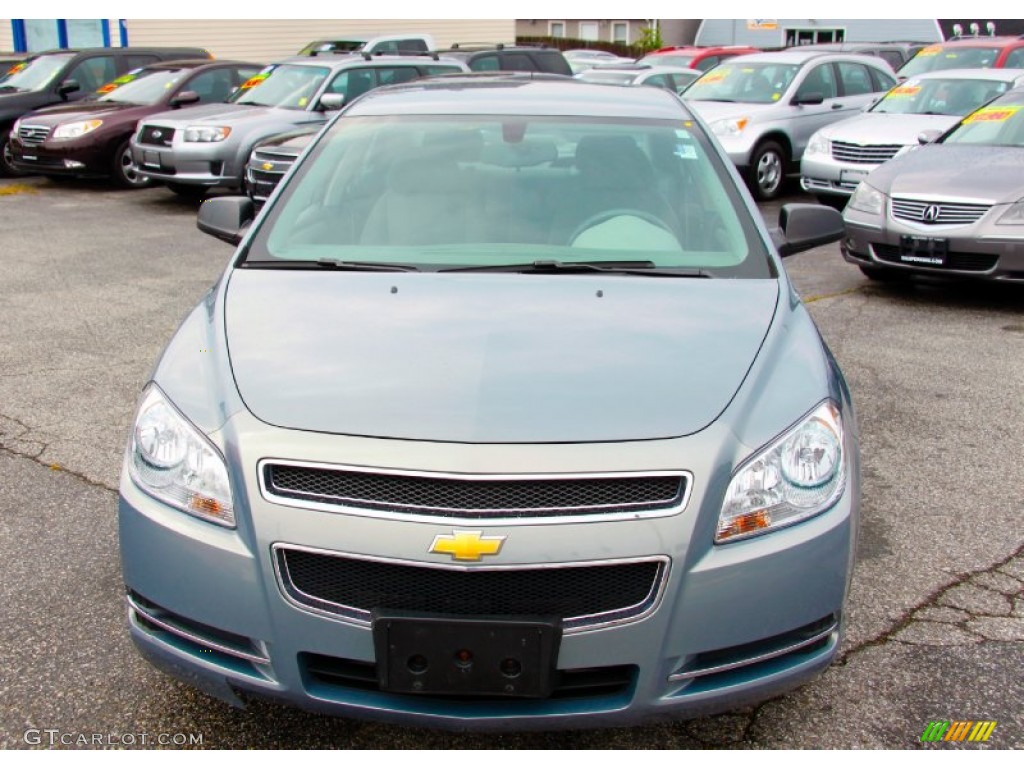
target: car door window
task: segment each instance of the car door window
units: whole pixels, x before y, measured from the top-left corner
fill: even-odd
[[[417,52],[424,53],[429,50],[425,41],[421,39],[406,39],[398,41],[398,51],[403,52]]]
[[[671,81],[669,75],[654,75],[646,79],[642,84],[648,86],[670,89],[674,89],[674,85]]]
[[[501,58],[501,66],[504,71],[525,71],[529,72],[537,69],[530,57],[524,54],[518,53],[504,53]]]
[[[820,93],[824,100],[835,98],[837,94],[835,77],[833,68],[831,64],[819,64],[812,69],[799,87],[796,95],[797,99],[805,98],[811,94]]]
[[[419,71],[413,66],[395,67],[378,68],[376,71],[378,86],[397,84],[410,81],[419,77]]]
[[[497,71],[501,68],[497,55],[486,55],[476,58],[469,66],[472,71]]]
[[[879,69],[872,68],[871,72],[875,85],[874,92],[886,92],[895,87],[897,82],[895,77]]]
[[[234,88],[234,84],[231,71],[226,68],[219,68],[198,74],[185,84],[184,90],[193,91],[200,96],[200,103],[211,103],[225,101],[231,94]]]
[[[429,65],[420,67],[425,76],[430,76],[448,74],[462,72],[463,70],[456,66],[452,65]]]
[[[880,50],[878,56],[891,66],[894,70],[899,68],[902,64],[904,60],[900,52],[896,50]]]
[[[838,62],[839,74],[843,89],[843,95],[852,96],[868,94],[873,92],[874,88],[868,67],[862,64],[849,62]]]
[[[695,68],[701,71],[707,71],[720,63],[723,59],[717,56],[709,56],[699,61],[694,67]]]
[[[74,79],[80,86],[80,93],[84,94],[98,89],[104,84],[113,80],[117,75],[115,60],[113,56],[98,56],[85,59],[73,68],[68,74],[66,79]]]
[[[1024,48],[1017,48],[1009,53],[1005,62],[1005,68],[1024,68]]]
[[[344,94],[347,103],[374,88],[374,74],[372,69],[366,68],[357,68],[343,71],[334,79],[326,91],[332,93]]]

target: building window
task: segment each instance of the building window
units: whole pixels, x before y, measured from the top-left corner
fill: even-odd
[[[563,21],[549,21],[549,37],[562,38],[566,37],[565,22]]]
[[[596,21],[579,21],[579,38],[583,40],[592,41],[596,41],[600,39],[599,34],[599,23]]]
[[[629,34],[629,22],[612,22],[612,30],[611,41],[617,43],[628,44],[630,43]]]

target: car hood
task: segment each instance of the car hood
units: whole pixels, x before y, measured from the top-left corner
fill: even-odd
[[[278,121],[286,124],[293,123],[305,113],[301,110],[285,109],[281,108],[252,106],[223,103],[218,103],[191,107],[184,113],[177,111],[166,111],[153,116],[149,121],[172,127],[183,127],[204,123],[220,125],[239,125]]]
[[[753,120],[766,114],[771,114],[771,110],[778,107],[774,104],[739,103],[700,101],[686,101],[687,105],[697,113],[708,125],[716,120],[747,117]]]
[[[87,119],[115,117],[120,120],[140,119],[152,113],[166,109],[164,105],[135,105],[111,103],[100,103],[96,102],[88,103],[77,102],[72,104],[63,104],[37,110],[24,118],[24,122],[28,123],[53,126],[58,124]]]
[[[922,131],[935,129],[944,131],[959,121],[961,117],[945,115],[893,114],[870,112],[861,114],[838,122],[821,129],[821,135],[830,140],[835,140],[862,145],[917,145],[917,137]]]
[[[954,200],[982,201],[991,203],[1014,202],[1024,197],[1024,148],[971,145],[936,144],[917,148],[898,158],[882,165],[871,174],[867,183],[888,195],[916,197],[924,199],[947,197]]]
[[[776,280],[747,280],[497,274],[459,275],[285,271],[239,269],[231,274],[225,302],[225,324],[232,371],[241,397],[255,417],[275,426],[326,433],[449,442],[490,443],[598,442],[663,438],[695,433],[712,423],[730,402],[755,359],[775,313],[780,288]]]

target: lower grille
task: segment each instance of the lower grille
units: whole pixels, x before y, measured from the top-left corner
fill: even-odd
[[[46,140],[51,130],[48,126],[32,125],[24,125],[19,126],[18,137],[22,144],[26,146],[36,146],[41,144]]]
[[[993,254],[984,254],[965,252],[948,252],[943,266],[925,266],[930,269],[940,270],[951,270],[973,272],[985,272],[995,268],[1000,256]],[[899,246],[884,244],[871,244],[876,258],[882,261],[899,264],[905,264],[901,259]]]
[[[891,214],[894,219],[929,225],[964,225],[971,224],[979,220],[992,206],[987,204],[959,203],[913,200],[893,198],[891,205]]]
[[[621,665],[595,668],[556,670],[551,699],[572,699],[611,696],[623,693],[630,688],[637,674],[637,667],[629,665]],[[311,653],[302,653],[299,658],[300,664],[312,680],[328,686],[360,690],[378,690],[377,664]],[[486,697],[471,697],[472,702],[488,701]],[[496,700],[508,703],[507,697]],[[459,697],[444,697],[449,701]]]
[[[281,588],[294,603],[368,624],[373,610],[407,611],[460,616],[555,616],[562,619],[565,632],[635,619],[649,612],[656,604],[668,572],[667,558],[632,561],[568,564],[540,568],[535,566],[481,566],[466,568],[418,565],[372,560],[278,546],[275,555]]]
[[[175,131],[175,129],[157,126],[146,125],[141,128],[138,140],[140,144],[144,144],[160,146],[171,146]]]
[[[262,201],[267,200],[283,177],[283,172],[268,172],[249,166],[247,176],[249,182],[251,195],[254,199]]]
[[[353,468],[310,466],[275,462],[262,465],[261,478],[265,494],[271,501],[291,499],[329,505],[377,510],[399,514],[470,519],[526,518],[628,513],[673,509],[681,507],[688,479],[679,473],[632,475],[552,476],[455,476],[425,473],[411,474]]]

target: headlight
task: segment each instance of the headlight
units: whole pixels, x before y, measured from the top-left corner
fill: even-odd
[[[815,133],[811,138],[805,151],[805,155],[816,155],[820,154],[827,155],[830,151],[830,141],[819,133]]]
[[[11,130],[10,135],[15,136],[19,135],[20,128],[21,124],[21,119],[17,119],[13,124]]]
[[[68,139],[77,138],[95,130],[103,124],[103,120],[95,119],[94,120],[80,121],[62,124],[57,127],[53,134],[53,139]]]
[[[184,132],[184,142],[216,142],[223,141],[231,132],[231,128],[224,126],[188,126]]]
[[[1002,225],[1024,225],[1024,200],[1021,200],[1010,206],[995,223]]]
[[[734,475],[728,487],[718,523],[715,543],[726,543],[768,532],[805,520],[830,508],[843,492],[846,478],[841,418],[837,408],[832,402],[826,402],[752,458]]]
[[[743,130],[749,122],[749,118],[744,117],[740,118],[733,118],[714,121],[709,126],[713,133],[720,136],[738,136]]]
[[[885,195],[865,182],[860,182],[856,188],[847,205],[848,208],[859,211],[880,216],[883,215],[885,207]]]
[[[215,447],[173,406],[156,385],[151,384],[145,392],[136,417],[131,441],[129,465],[131,478],[141,489],[163,502],[195,516],[228,527],[234,527],[233,503],[225,461]]]

